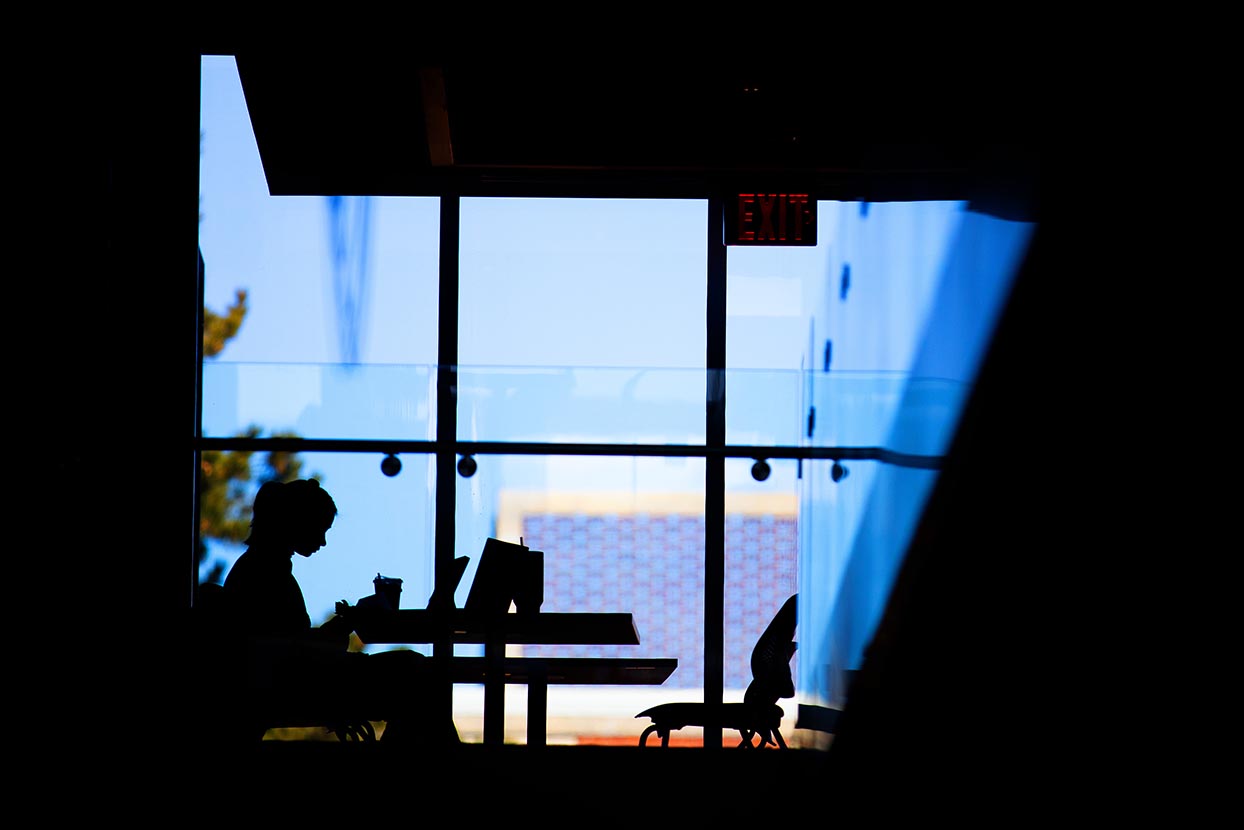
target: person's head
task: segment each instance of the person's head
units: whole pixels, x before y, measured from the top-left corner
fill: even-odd
[[[246,544],[279,547],[308,557],[326,544],[325,533],[333,524],[337,511],[334,501],[315,479],[301,479],[284,483],[273,481],[265,483],[257,493],[252,508],[251,532]]]

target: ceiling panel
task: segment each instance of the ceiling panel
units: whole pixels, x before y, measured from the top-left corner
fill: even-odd
[[[285,195],[334,194],[413,195],[514,193],[701,197],[744,184],[807,188],[823,198],[894,199],[1014,195],[1027,202],[1035,190],[1041,122],[1033,82],[1019,75],[944,65],[881,75],[855,71],[826,60],[789,61],[761,68],[747,63],[632,63],[604,60],[470,59],[412,53],[337,60],[323,56],[238,55],[239,70],[271,193]]]

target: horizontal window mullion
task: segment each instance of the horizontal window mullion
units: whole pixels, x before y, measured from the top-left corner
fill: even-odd
[[[922,469],[940,469],[944,457],[896,452],[883,447],[727,445],[719,450],[700,445],[626,444],[535,442],[499,442],[455,441],[451,450],[460,455],[534,455],[664,457],[701,457],[718,456],[738,458],[773,459],[871,460],[896,466]],[[194,443],[197,450],[230,450],[312,452],[436,453],[443,447],[436,441],[357,439],[314,439],[285,437],[253,438],[198,438]]]

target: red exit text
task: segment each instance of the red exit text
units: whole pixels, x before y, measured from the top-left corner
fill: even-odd
[[[816,203],[807,193],[751,192],[737,194],[733,209],[728,208],[726,214],[726,245],[789,245],[816,246]]]

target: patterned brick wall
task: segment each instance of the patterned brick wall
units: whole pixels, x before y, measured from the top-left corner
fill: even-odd
[[[544,612],[632,612],[641,638],[641,646],[527,646],[523,652],[534,656],[654,656],[679,658],[679,667],[664,686],[678,688],[702,688],[703,678],[704,516],[642,512],[630,514],[533,511],[519,516],[521,535],[531,549],[545,551]],[[751,680],[749,660],[753,646],[780,606],[797,588],[797,528],[795,516],[764,514],[728,514],[726,521],[726,581],[724,627],[725,689],[743,690]]]

